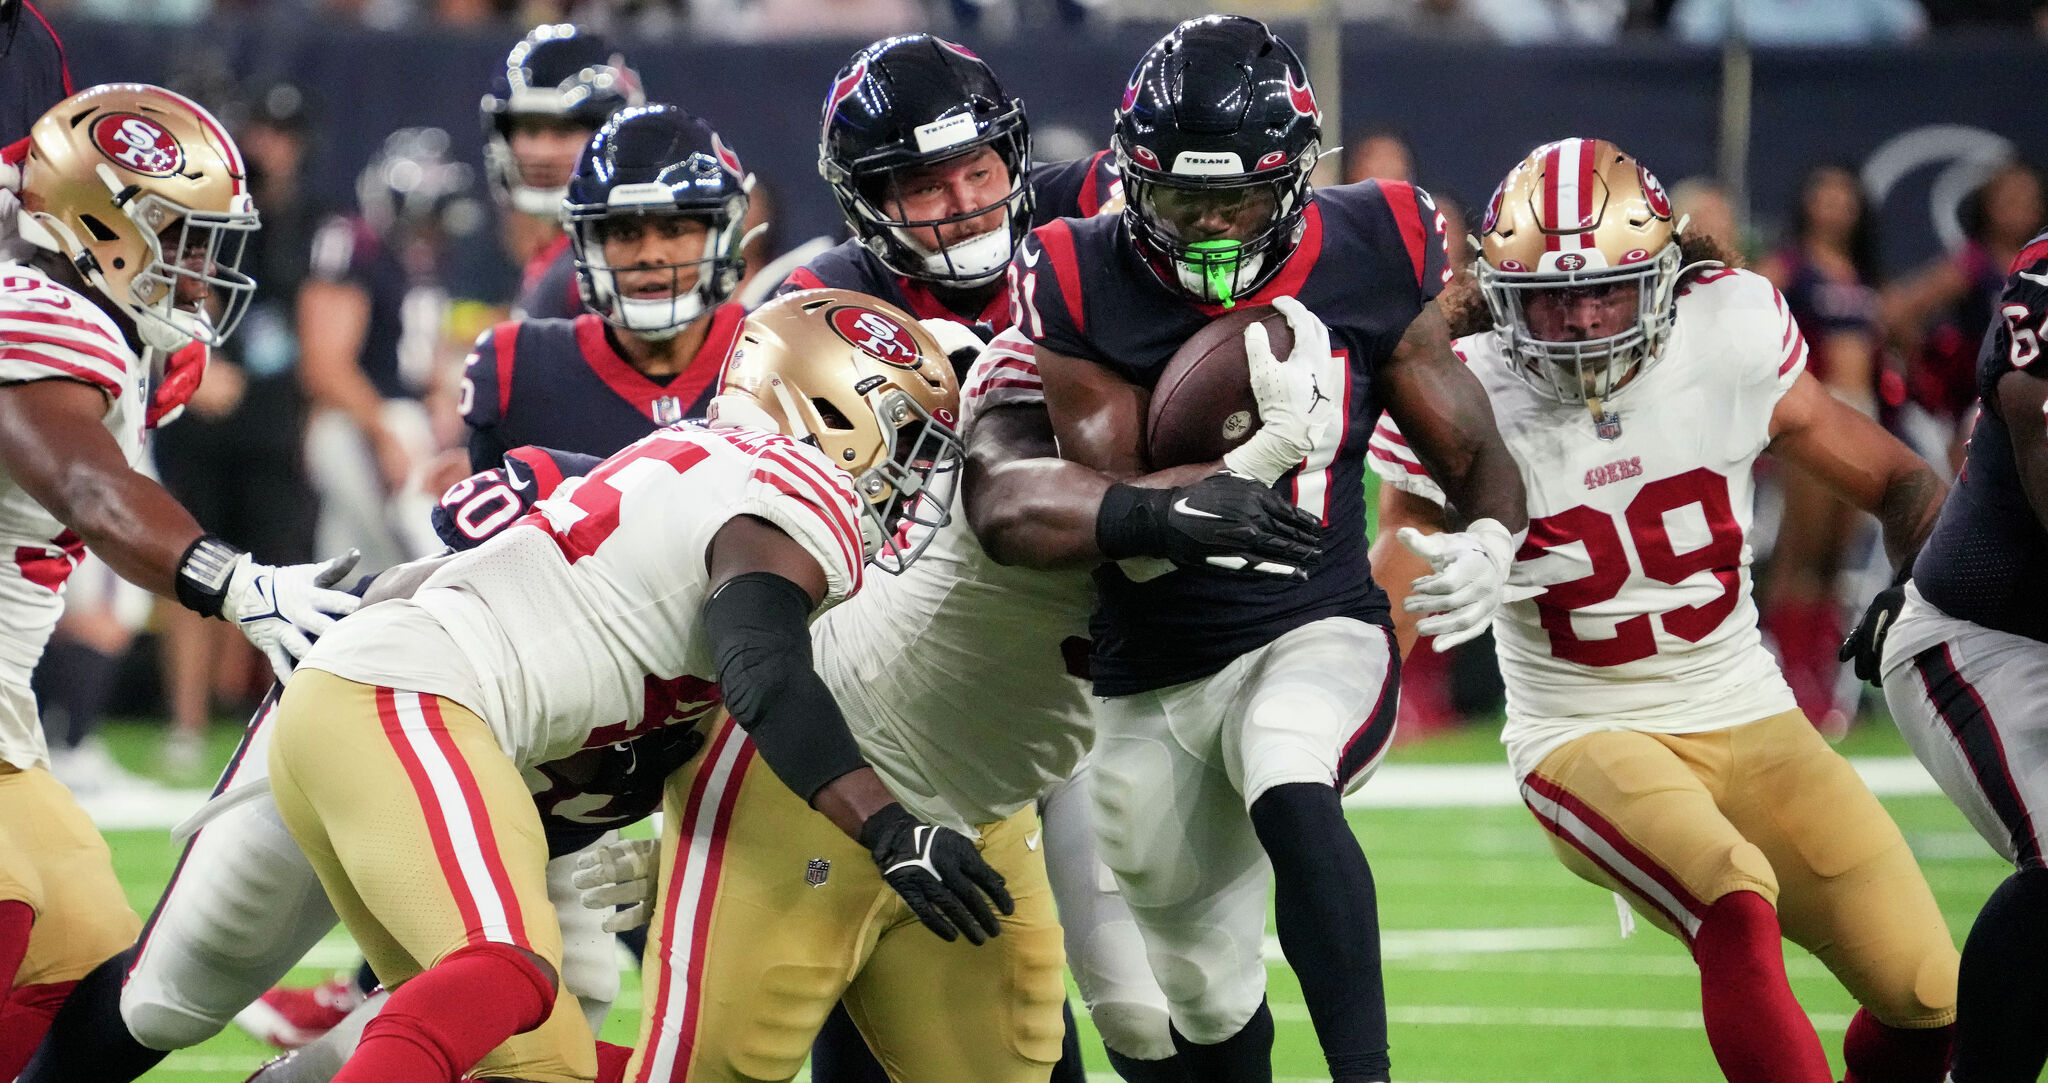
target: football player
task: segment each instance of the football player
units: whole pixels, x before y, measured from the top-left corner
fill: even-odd
[[[1121,181],[1109,151],[1054,165],[1033,166],[1024,103],[1007,95],[986,63],[961,46],[924,33],[879,40],[856,53],[836,76],[825,103],[819,169],[830,184],[853,237],[792,274],[781,289],[845,288],[881,297],[920,316],[937,334],[940,320],[991,335],[1010,324],[1003,274],[1029,228],[1057,219],[1121,211]],[[1119,1071],[1172,1070],[1161,997],[1150,981],[1121,899],[1104,887],[1087,812],[1091,802],[1086,766],[1041,799],[1041,817],[1073,818],[1047,827],[1059,843],[1048,852],[1047,863],[1077,984]],[[886,1078],[842,1008],[829,1017],[813,1052],[812,1074],[823,1083],[849,1083]],[[1004,390],[1029,390],[1035,397],[1017,409],[1044,412],[1034,369],[1011,350]],[[1053,1077],[1062,1081],[1083,1078],[1077,1040],[1070,1040]]]
[[[1516,553],[1515,579],[1541,591],[1503,608],[1493,624],[1508,701],[1504,741],[1524,799],[1569,870],[1618,894],[1689,948],[1700,969],[1706,1035],[1729,1081],[1832,1081],[1816,1032],[1786,983],[1781,937],[1810,949],[1861,1003],[1843,1046],[1850,1083],[1940,1081],[1955,1016],[1955,952],[1937,906],[1898,829],[1851,768],[1809,725],[1760,636],[1751,590],[1752,465],[1766,450],[1811,474],[1844,500],[1877,516],[1894,558],[1909,557],[1930,529],[1944,486],[1926,463],[1806,372],[1807,347],[1782,298],[1763,277],[1722,265],[1711,242],[1681,235],[1663,187],[1635,160],[1607,141],[1569,138],[1535,149],[1499,185],[1481,225],[1477,281],[1485,303],[1467,305],[1455,348],[1487,391],[1529,493],[1530,535]],[[1421,567],[1384,540],[1390,532],[1424,552],[1465,510],[1391,419],[1372,436],[1373,465],[1385,480],[1374,571],[1398,598]]]
[[[529,445],[604,456],[656,428],[703,414],[745,313],[731,298],[743,271],[740,252],[748,203],[740,161],[708,124],[673,106],[656,104],[625,109],[608,120],[588,144],[569,179],[561,206],[584,312],[573,319],[526,318],[498,324],[480,337],[467,362],[458,400],[469,434],[471,470],[493,469],[512,448]]]
[[[7,613],[0,650],[0,982],[11,993],[0,1013],[0,1079],[15,1076],[69,989],[95,965],[133,938],[139,922],[124,900],[104,843],[66,789],[52,778],[29,676],[63,608],[60,588],[86,547],[127,579],[201,613],[237,622],[283,677],[314,636],[355,607],[356,598],[331,588],[354,558],[280,568],[265,566],[204,531],[159,484],[138,470],[145,427],[179,408],[198,384],[206,349],[228,339],[254,286],[238,269],[244,241],[258,226],[239,152],[216,119],[190,100],[153,86],[109,83],[64,99],[33,125],[19,179],[18,231],[34,253],[0,266],[0,519],[13,559],[0,565],[0,607]]]
[[[619,110],[644,103],[640,77],[602,35],[568,23],[536,26],[511,49],[480,102],[487,179],[503,213],[507,248],[524,269],[515,313],[530,318],[572,318],[583,311],[569,239],[562,226],[561,211],[568,183],[585,147],[602,124]]]
[[[2041,702],[2048,685],[2048,518],[2048,433],[2044,433],[2044,402],[2048,402],[2048,365],[2040,350],[2048,321],[2048,233],[2023,247],[2011,265],[1977,364],[1977,391],[1983,407],[1966,451],[1966,464],[1926,543],[1911,564],[1911,581],[1882,593],[1843,655],[1856,657],[1859,676],[1881,674],[1887,702],[1909,744],[1950,797],[2015,872],[1994,891],[1972,926],[1962,955],[1952,1079],[1958,1083],[2035,1080],[2048,1056],[2048,881],[2037,818],[2047,803]]]
[[[922,33],[882,39],[858,51],[839,71],[825,101],[819,164],[853,236],[791,274],[780,289],[846,288],[882,298],[924,319],[941,319],[998,332],[1010,322],[1002,278],[1028,230],[1062,216],[1085,217],[1120,206],[1121,183],[1108,151],[1054,165],[1033,166],[1028,122],[1022,101],[1007,95],[987,64],[963,46]]]
[[[1321,152],[1319,113],[1303,67],[1293,50],[1254,19],[1212,15],[1184,22],[1151,48],[1134,70],[1115,115],[1114,145],[1127,199],[1122,218],[1062,220],[1034,230],[1009,273],[1013,321],[1032,343],[1060,454],[1119,478],[1143,474],[1147,391],[1186,338],[1231,306],[1273,303],[1285,313],[1295,341],[1287,361],[1273,358],[1262,327],[1245,336],[1263,426],[1222,463],[1280,491],[1322,523],[1323,558],[1300,581],[1247,579],[1219,569],[1185,568],[1156,577],[1114,565],[1100,570],[1091,662],[1099,730],[1093,757],[1098,834],[1170,1003],[1174,1044],[1194,1079],[1269,1080],[1272,1031],[1262,955],[1269,878],[1277,883],[1278,931],[1336,1081],[1387,1080],[1389,1069],[1372,876],[1339,802],[1374,769],[1391,735],[1398,667],[1383,596],[1366,570],[1361,490],[1363,445],[1382,406],[1402,418],[1474,522],[1433,549],[1432,630],[1474,636],[1495,607],[1523,522],[1521,483],[1494,430],[1483,392],[1452,356],[1433,298],[1448,276],[1441,222],[1425,192],[1395,181],[1310,190],[1309,175]],[[1188,478],[1217,470],[1208,462],[1165,472]]]

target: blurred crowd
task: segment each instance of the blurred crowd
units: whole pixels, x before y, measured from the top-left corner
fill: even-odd
[[[282,9],[355,20],[385,28],[432,23],[458,27],[571,20],[600,29],[745,40],[840,36],[871,37],[938,26],[998,33],[1015,26],[1173,20],[1207,11],[1212,5],[1191,0],[51,0],[44,8],[98,18],[190,22],[214,14],[275,12]],[[1512,43],[1600,43],[1635,34],[1663,34],[1684,42],[1714,44],[1736,35],[1762,45],[1833,46],[1905,41],[1950,29],[2023,30],[2048,37],[2048,0],[1338,0],[1341,17],[1418,35]],[[1263,16],[1302,17],[1325,7],[1319,0],[1247,0],[1232,9]]]
[[[480,262],[535,268],[560,241],[547,216],[516,212],[503,168],[456,156],[447,133],[426,127],[395,130],[360,170],[349,206],[324,203],[302,172],[321,129],[322,105],[289,81],[246,87],[218,78],[182,88],[218,111],[244,149],[263,226],[246,265],[260,285],[243,330],[213,362],[183,421],[162,431],[154,447],[161,478],[207,528],[266,562],[289,565],[354,546],[370,571],[437,549],[424,513],[440,490],[467,473],[459,408],[463,362],[476,336],[509,313],[514,297],[505,276],[469,273]],[[2007,263],[2048,218],[2041,171],[2017,159],[1988,168],[1960,210],[1964,241],[1952,252],[1927,252],[1917,270],[1887,278],[1877,259],[1879,237],[1856,171],[1845,164],[1775,160],[1759,168],[1804,171],[1797,205],[1781,227],[1745,223],[1712,179],[1692,178],[1672,186],[1675,206],[1781,288],[1812,350],[1812,368],[1839,398],[1878,418],[1930,460],[1952,471],[1972,420],[1974,359]],[[150,598],[91,564],[72,580],[70,607],[37,680],[60,774],[82,791],[107,784],[116,769],[89,733],[121,687],[157,681],[134,705],[169,704],[167,762],[199,769],[209,718],[243,710],[268,683],[268,672],[235,629]],[[1889,575],[1871,523],[1820,493],[1809,479],[1782,470],[1768,479],[1759,519],[1759,600],[1766,630],[1808,715],[1839,733],[1858,711],[1858,686],[1833,659],[1847,620]],[[1499,679],[1484,639],[1449,655],[1417,651],[1404,678],[1403,725],[1410,733],[1498,712]],[[1708,6],[1728,15],[1731,0],[1638,4],[1612,0],[1348,0],[1357,14],[1453,25],[1492,5],[1542,11],[1587,28],[1598,10],[1617,27],[1645,11],[1676,29]],[[1427,159],[1398,129],[1356,126],[1344,143],[1343,179],[1390,178],[1417,182],[1436,192],[1453,238],[1476,232],[1476,207],[1434,182]],[[381,3],[404,19],[472,20],[633,5],[433,0],[271,0],[342,9],[369,19]],[[1759,33],[1773,8],[1868,8],[1869,17],[1926,25],[1936,0],[1843,0],[1830,4],[1733,1]],[[813,2],[811,18],[830,8],[864,30],[888,26],[885,6],[922,20],[916,0]],[[239,0],[72,0],[49,7],[165,15]],[[529,160],[550,138],[563,184],[587,131],[522,131]],[[759,297],[777,280],[773,228],[747,256]],[[762,178],[753,203],[773,227],[773,186],[816,182],[810,177]],[[2038,5],[1982,2],[1975,11],[2030,22]],[[495,127],[487,157],[507,154],[511,131]],[[765,17],[776,1],[717,0]],[[1458,244],[1452,258],[1462,272],[1471,254]],[[482,88],[449,88],[471,100]]]

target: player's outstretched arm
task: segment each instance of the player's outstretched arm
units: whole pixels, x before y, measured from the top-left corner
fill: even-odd
[[[1932,528],[1948,489],[1930,465],[1871,419],[1835,397],[1809,373],[1802,373],[1778,402],[1771,419],[1771,453],[1807,471],[1843,500],[1876,516],[1881,524],[1887,551],[1896,565],[1909,561]]]
[[[233,621],[268,657],[281,680],[317,637],[360,604],[356,596],[332,589],[354,564],[355,554],[322,563],[278,568],[253,562],[249,555],[208,534],[160,483],[135,470],[102,422],[107,402],[100,390],[79,382],[56,379],[0,387],[0,463],[35,501],[73,531],[123,578],[203,614]]]
[[[1108,559],[1147,556],[1284,574],[1312,563],[1319,551],[1319,522],[1256,481],[1217,474],[1218,463],[1178,467],[1117,482],[1090,466],[1062,459],[1047,409],[1039,405],[1021,403],[990,408],[978,415],[968,435],[964,499],[968,520],[989,555],[999,563],[1039,568],[1086,567]]]
[[[827,590],[825,571],[801,545],[766,520],[740,515],[719,528],[707,552],[708,592],[702,615],[727,709],[753,740],[766,765],[789,788],[871,852],[884,877],[927,926],[947,941],[963,934],[976,945],[1001,931],[990,904],[1006,915],[1015,909],[1001,876],[988,866],[967,839],[945,828],[922,823],[903,808],[864,759],[831,692],[813,666],[809,620]]]
[[[1405,527],[1428,533],[1437,533],[1450,529],[1444,509],[1434,502],[1385,483],[1378,487],[1378,532],[1368,553],[1373,577],[1389,594],[1395,635],[1401,655],[1406,658],[1419,637],[1416,626],[1421,616],[1405,609],[1403,604],[1411,592],[1414,581],[1432,573],[1428,562],[1397,541],[1396,534]]]
[[[1452,351],[1448,326],[1436,302],[1430,301],[1408,328],[1378,377],[1384,382],[1386,408],[1431,476],[1446,493],[1458,518],[1468,522],[1490,518],[1517,534],[1527,526],[1524,486],[1516,465],[1500,437],[1484,388]]]

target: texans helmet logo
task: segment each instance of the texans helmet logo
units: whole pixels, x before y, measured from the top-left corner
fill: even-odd
[[[134,113],[111,113],[96,121],[92,128],[93,141],[102,152],[131,171],[151,176],[163,177],[177,174],[184,163],[182,147],[170,133],[154,121]]]
[[[971,60],[980,61],[978,55],[968,48],[960,44],[941,38],[934,37],[933,40],[944,49]]]
[[[828,314],[828,323],[841,337],[857,348],[883,362],[899,368],[916,369],[923,363],[923,359],[909,330],[892,318],[874,310],[850,306],[840,306]]]
[[[739,176],[744,176],[745,172],[736,153],[726,146],[717,134],[713,133],[712,141],[714,151],[719,161],[726,169]]]
[[[828,128],[839,104],[852,95],[865,78],[868,71],[868,60],[864,55],[856,61],[850,70],[833,84],[828,93],[823,112],[824,122]]]
[[[1290,69],[1286,76],[1286,88],[1291,105],[1297,114],[1310,117],[1320,122],[1320,111],[1312,90],[1306,83],[1299,84],[1295,83],[1295,73]]]

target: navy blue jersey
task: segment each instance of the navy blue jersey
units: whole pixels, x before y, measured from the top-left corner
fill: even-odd
[[[1301,243],[1274,279],[1240,303],[1254,305],[1292,294],[1329,325],[1332,348],[1348,360],[1344,441],[1326,468],[1295,471],[1279,481],[1281,491],[1323,518],[1323,556],[1303,583],[1188,567],[1139,584],[1108,564],[1096,573],[1100,603],[1092,622],[1094,688],[1099,695],[1125,695],[1199,679],[1298,626],[1332,615],[1388,624],[1388,599],[1369,575],[1362,486],[1366,445],[1382,407],[1375,375],[1420,311],[1450,277],[1441,220],[1427,194],[1404,183],[1372,181],[1317,191],[1305,213]],[[1034,231],[1012,267],[1012,297],[1024,332],[1046,350],[1098,363],[1135,384],[1150,388],[1180,345],[1224,308],[1198,303],[1165,286],[1133,245],[1118,216],[1057,222]]]
[[[573,251],[568,236],[564,233],[534,256],[523,272],[520,292],[515,305],[515,317],[527,319],[571,319],[583,314],[585,310],[579,289]]]
[[[1912,577],[1926,600],[1950,616],[1994,629],[2048,642],[2048,533],[2022,487],[2008,428],[1999,408],[1998,384],[2003,376],[2015,370],[2048,380],[2048,353],[2042,342],[2048,332],[2048,232],[2023,249],[2012,266],[1995,310],[1998,317],[1984,338],[1977,362],[1976,388],[1983,407],[1969,442],[1963,471],[1945,503],[1933,532],[1915,559]]]
[[[854,238],[824,252],[791,274],[777,290],[778,294],[804,289],[829,288],[848,289],[884,300],[922,319],[938,318],[971,325],[986,325],[991,334],[1007,329],[1010,323],[1009,303],[999,288],[979,304],[958,295],[942,295],[923,283],[895,272]],[[1091,217],[1121,193],[1121,181],[1108,150],[1087,157],[1032,168],[1030,181],[1034,197],[1033,227],[1040,226],[1064,217]]]
[[[509,449],[529,445],[607,456],[663,425],[703,414],[745,315],[740,306],[729,302],[710,312],[711,332],[684,370],[661,381],[640,373],[617,351],[601,318],[589,312],[576,318],[514,321],[498,324],[481,336],[467,361],[459,406],[470,431],[469,447],[472,470],[495,468]]]
[[[399,254],[361,217],[339,216],[329,220],[314,234],[307,277],[360,289],[369,300],[368,320],[356,360],[365,376],[383,398],[418,398],[431,372],[432,356],[425,357],[425,364],[404,365],[401,355],[403,343],[438,343],[445,298],[431,274],[414,274]],[[409,304],[415,293],[432,298],[432,304]]]
[[[26,2],[18,15],[11,44],[5,39],[5,24],[0,22],[0,49],[7,50],[0,60],[0,147],[25,138],[34,122],[53,106],[73,93],[61,42],[34,3]]]

